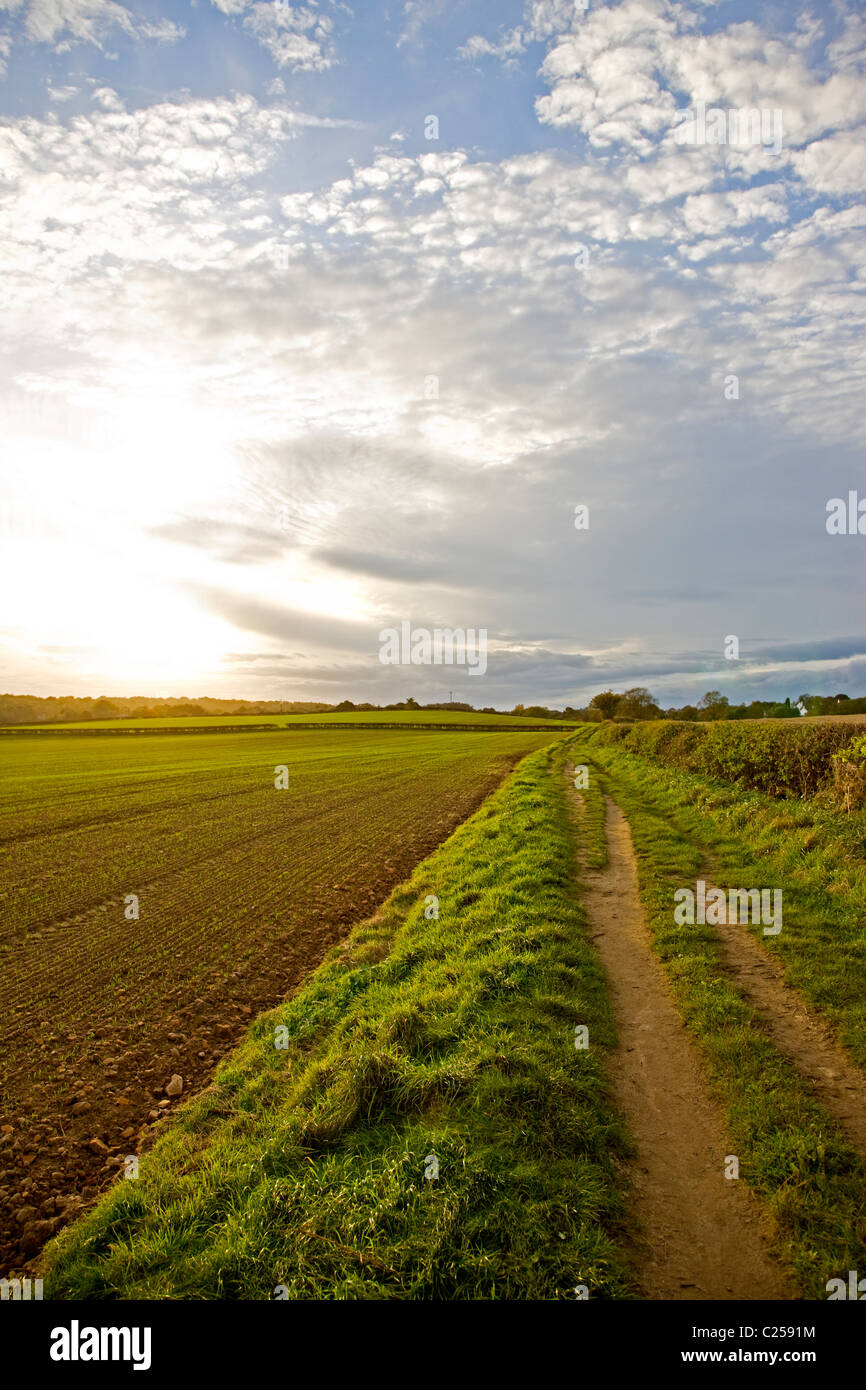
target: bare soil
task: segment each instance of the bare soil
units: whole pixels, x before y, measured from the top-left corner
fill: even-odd
[[[0,1110],[0,1275],[35,1272],[41,1247],[63,1226],[96,1201],[117,1179],[127,1156],[141,1157],[175,1107],[209,1084],[220,1061],[237,1046],[253,1019],[293,995],[329,951],[363,920],[502,782],[502,770],[493,772],[471,789],[459,790],[424,821],[395,826],[390,852],[383,861],[360,852],[348,878],[326,891],[327,863],[323,871],[324,884],[293,908],[293,933],[259,939],[256,950],[237,957],[228,972],[217,963],[193,984],[185,980],[151,1001],[145,1016],[132,1023],[102,1025],[94,998],[92,1028],[69,1034],[59,1069],[53,1062],[50,1078],[40,1079],[32,1062],[3,1055],[3,1104]],[[183,1078],[182,1096],[169,1098],[164,1089],[174,1073]],[[81,935],[86,940],[89,918],[99,921],[99,910],[81,915]],[[518,753],[506,757],[510,766],[520,758]]]

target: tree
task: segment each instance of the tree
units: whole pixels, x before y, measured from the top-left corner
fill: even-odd
[[[717,691],[708,691],[701,699],[698,704],[699,718],[713,720],[725,718],[729,705],[729,700]]]
[[[646,688],[636,687],[625,692],[619,699],[615,709],[616,718],[635,720],[660,718],[662,712],[650,692]]]
[[[95,719],[108,719],[117,717],[119,713],[117,706],[111,701],[105,697],[100,697],[93,705],[91,711],[91,716]]]
[[[771,708],[768,715],[773,718],[796,718],[800,712],[796,708],[791,706],[789,700],[783,704],[781,703]]]
[[[621,697],[613,692],[609,690],[595,695],[590,702],[590,708],[600,709],[604,719],[609,719],[613,717],[613,713],[617,706]]]

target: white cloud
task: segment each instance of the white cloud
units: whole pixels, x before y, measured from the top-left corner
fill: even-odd
[[[523,28],[518,27],[510,30],[498,41],[492,41],[482,36],[477,35],[470,37],[458,51],[458,55],[466,60],[473,61],[486,57],[495,57],[507,63],[524,53],[526,46]]]
[[[332,35],[334,22],[317,8],[316,0],[309,0],[308,4],[279,3],[275,0],[211,0],[212,4],[230,18],[243,16],[243,28],[254,36],[270,54],[277,65],[295,71],[323,71],[336,62]]]
[[[587,7],[578,0],[529,0],[526,6],[524,23],[505,31],[499,39],[491,41],[480,35],[473,35],[458,51],[459,56],[470,61],[485,57],[497,57],[508,65],[513,63],[531,44],[541,42],[551,37],[569,32],[583,22]]]
[[[827,46],[827,58],[836,70],[845,72],[850,71],[862,72],[866,64],[866,22],[860,13],[848,13],[843,16],[843,35]]]
[[[464,156],[383,157],[323,191],[283,199],[291,240],[337,268],[351,253],[382,267],[396,283],[441,285],[443,277],[463,287],[469,304],[477,294],[506,296],[514,314],[569,315],[560,328],[577,361],[644,351],[665,351],[683,361],[723,367],[736,340],[738,357],[754,375],[754,411],[785,412],[802,427],[861,434],[856,405],[861,358],[847,329],[865,319],[856,280],[863,260],[847,222],[824,220],[815,226],[820,249],[799,266],[790,244],[774,227],[790,230],[791,211],[785,183],[709,191],[714,174],[711,163],[682,164],[690,178],[662,180],[660,199],[651,205],[642,195],[652,170],[639,165],[625,181],[620,170],[554,155],[513,157],[498,164],[472,163]],[[468,400],[462,425],[432,423],[438,439],[450,438],[467,456],[495,461],[581,437],[596,438],[605,415],[583,406],[579,424],[546,401],[529,410],[515,410],[508,387],[498,405],[468,429],[473,410]],[[844,382],[845,407],[832,423],[815,414],[815,383],[832,354],[831,342],[837,353],[833,391],[838,410]],[[812,287],[810,330],[791,348],[804,283]],[[590,272],[576,277],[572,262],[579,244],[590,245]],[[785,384],[791,372],[804,382],[816,371],[808,396],[799,398]],[[700,324],[711,315],[723,316],[726,331],[714,340]],[[675,272],[676,256],[692,269]],[[495,393],[489,382],[484,395],[492,404]],[[642,247],[655,244],[649,259]]]
[[[664,352],[683,360],[722,367],[735,336],[739,355],[765,381],[756,410],[785,412],[805,428],[856,429],[859,362],[847,329],[862,318],[854,227],[839,220],[794,224],[785,182],[719,189],[710,152],[667,153],[654,165],[619,166],[552,153],[514,156],[496,163],[473,160],[464,152],[384,153],[320,190],[277,198],[266,193],[266,175],[282,144],[314,121],[283,106],[260,107],[251,97],[163,103],[129,112],[111,89],[99,89],[92,112],[66,121],[28,119],[0,129],[0,153],[9,198],[0,210],[6,331],[27,334],[33,308],[50,283],[58,339],[71,345],[60,355],[76,361],[75,342],[88,343],[87,359],[78,358],[83,383],[122,381],[151,350],[152,334],[184,348],[194,378],[209,379],[205,365],[218,345],[219,380],[239,409],[260,414],[262,428],[299,438],[310,428],[389,434],[412,420],[417,438],[472,465],[509,463],[528,453],[591,443],[623,426],[595,372],[629,354]],[[803,311],[796,297],[811,286],[811,329],[785,358],[785,372],[816,373],[811,400],[770,390],[774,347],[784,344]],[[470,356],[458,365],[444,405],[418,408],[420,384],[436,365],[449,315]],[[834,421],[811,425],[815,386],[835,340]],[[278,360],[292,372],[295,405],[291,412],[270,387]],[[396,327],[411,313],[429,321],[409,355]],[[131,295],[136,303],[137,334],[116,336]],[[725,316],[721,340],[707,339],[702,321],[712,314]],[[514,359],[485,355],[504,336],[513,340]],[[533,359],[539,362],[538,385],[514,386]],[[487,306],[478,338],[466,328],[481,301]],[[811,224],[808,258],[790,237]],[[585,275],[574,269],[575,254],[585,244],[591,256]],[[287,271],[273,264],[278,244],[291,254]],[[177,276],[183,277],[182,320],[178,321]],[[583,403],[577,418],[571,408],[575,391]],[[214,286],[225,283],[215,312]]]
[[[51,556],[70,586],[33,577],[32,631],[82,641],[107,571],[125,578],[105,600],[122,642],[158,591],[143,650],[152,659],[178,593],[185,595],[176,661],[203,605],[208,649],[238,651],[237,629],[264,633],[271,667],[287,642],[305,647],[324,605],[336,614],[333,662],[292,655],[293,670],[329,687],[346,678],[344,641],[362,683],[363,624],[400,611],[432,625],[485,624],[497,637],[502,682],[569,697],[583,680],[684,670],[682,650],[652,666],[653,603],[657,610],[656,648],[705,595],[701,620],[729,632],[725,607],[744,600],[760,632],[790,603],[785,556],[796,552],[805,625],[813,596],[818,629],[830,590],[843,624],[858,601],[805,536],[792,540],[791,495],[803,502],[863,439],[865,209],[841,204],[864,179],[851,25],[836,39],[838,63],[808,68],[802,26],[774,47],[749,24],[703,38],[681,6],[629,0],[575,17],[562,6],[535,6],[522,29],[552,39],[541,116],[588,136],[577,152],[562,148],[484,159],[460,149],[414,154],[397,138],[336,178],[281,186],[281,151],[309,125],[339,125],[245,96],[162,100],[132,110],[112,88],[96,87],[86,114],[8,119],[0,127],[0,357],[5,368],[0,403],[13,423],[6,481],[34,496],[92,495],[108,512]],[[668,103],[717,92],[743,105],[759,89],[797,110],[798,140],[772,159],[763,151],[675,147],[665,126]],[[265,29],[289,67],[329,62],[331,35],[309,7],[306,20]],[[589,545],[576,553],[570,513],[582,498],[594,506]],[[642,646],[624,643],[637,609],[647,616]],[[225,16],[255,20],[255,7],[219,0]],[[727,373],[739,374],[741,400],[724,401]],[[706,531],[718,523],[719,563],[712,562]]]
[[[74,43],[88,43],[100,48],[111,32],[120,31],[132,39],[172,43],[185,36],[183,27],[167,19],[152,22],[134,14],[115,0],[0,0],[0,8],[13,12],[24,10],[23,37],[32,43],[52,44],[57,53],[67,51]],[[4,59],[8,57],[12,44],[11,36],[0,36],[0,72],[4,71]]]
[[[398,46],[415,43],[419,40],[422,30],[445,13],[450,6],[450,0],[404,0],[403,7],[404,26],[397,41]]]
[[[731,23],[710,33],[699,32],[699,15],[691,4],[673,4],[668,0],[622,0],[576,12],[567,4],[528,4],[525,22],[494,41],[476,35],[463,47],[463,56],[475,58],[488,54],[514,60],[531,40],[552,39],[540,71],[551,90],[535,102],[540,122],[556,127],[578,129],[600,151],[621,146],[642,158],[651,157],[670,134],[676,109],[702,101],[725,108],[759,107],[782,110],[786,147],[795,148],[840,128],[850,129],[866,122],[866,85],[861,81],[866,52],[863,16],[843,13],[844,33],[825,45],[828,71],[809,67],[808,51],[823,40],[824,24],[816,15],[799,16],[797,25],[782,38],[767,35],[755,20]],[[768,159],[763,151],[740,152],[730,149],[718,155],[732,167]]]
[[[51,100],[55,102],[64,103],[70,100],[78,94],[79,90],[77,87],[70,85],[59,87],[54,87],[49,84],[46,87],[46,91]]]
[[[28,0],[24,32],[32,41],[50,43],[62,36],[98,45],[113,27],[119,27],[131,37],[170,42],[182,37],[186,30],[166,19],[154,24],[138,17],[114,0]]]
[[[813,142],[791,156],[792,166],[806,185],[820,193],[836,195],[852,194],[861,195],[866,187],[866,132],[861,130],[854,132],[844,132]]]
[[[289,67],[293,70],[321,70],[331,66],[334,61],[333,45],[331,39],[332,21],[308,6],[297,7],[277,6],[270,0],[256,0],[249,13],[245,15],[244,26],[263,44],[279,67]]]

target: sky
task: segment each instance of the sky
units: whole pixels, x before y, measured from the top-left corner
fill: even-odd
[[[866,535],[828,533],[828,502],[866,496],[864,399],[866,254],[866,10],[851,0],[746,4],[736,0],[495,0],[317,0],[282,4],[266,0],[0,0],[0,686],[5,692],[340,700],[459,699],[480,705],[580,705],[599,689],[647,686],[664,706],[720,689],[733,700],[866,691],[866,630],[862,600]],[[400,624],[487,632],[486,668],[382,664],[380,632]],[[766,125],[738,133],[728,111],[761,111]]]

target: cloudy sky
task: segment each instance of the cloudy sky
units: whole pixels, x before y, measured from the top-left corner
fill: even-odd
[[[479,704],[580,703],[600,688],[645,684],[667,705],[719,687],[732,698],[866,691],[865,536],[827,534],[828,499],[864,496],[866,20],[862,3],[717,0],[528,0],[291,0],[0,0],[0,687],[11,692],[374,699],[458,697]],[[488,630],[488,673],[379,663],[379,630],[401,622]],[[782,125],[781,143],[682,143],[681,120],[701,102],[720,111],[754,106]],[[740,661],[724,660],[726,636],[739,637]],[[575,506],[588,507],[589,528],[575,529]]]

